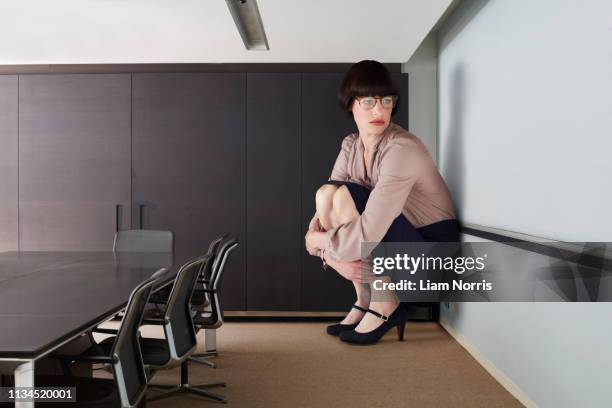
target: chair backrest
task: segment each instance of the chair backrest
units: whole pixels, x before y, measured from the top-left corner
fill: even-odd
[[[227,234],[215,239],[209,245],[207,253],[211,261],[203,263],[202,268],[200,275],[201,279],[209,284],[211,281],[213,272],[213,268],[223,241]],[[202,289],[205,289],[206,285],[202,285]]]
[[[228,237],[223,243],[220,247],[216,257],[215,256],[213,267],[213,273],[211,277],[211,289],[216,292],[221,281],[225,265],[229,254],[232,250],[238,246],[238,240],[234,237]]]
[[[149,230],[123,230],[116,233],[113,245],[113,252],[148,252],[171,253],[174,251],[174,237],[173,233],[169,231]]]
[[[208,262],[210,257],[206,255],[188,262],[182,266],[177,275],[169,296],[166,309],[164,315],[165,322],[164,327],[165,334],[168,341],[171,359],[176,362],[183,360],[195,351],[197,344],[196,334],[191,314],[191,308],[190,301],[198,279],[203,263]]]
[[[139,329],[155,280],[150,279],[137,286],[131,293],[126,310],[112,348],[111,355],[114,359],[113,368],[115,378],[121,401],[122,407],[133,407],[137,405],[146,393],[147,379],[140,347],[139,336]]]
[[[228,237],[220,247],[216,257],[214,259],[213,271],[209,287],[208,289],[212,296],[211,303],[211,311],[209,315],[196,317],[196,324],[203,325],[210,327],[218,327],[222,325],[223,321],[223,311],[218,293],[218,289],[222,279],[229,253],[238,246],[238,240],[233,237]]]
[[[208,249],[207,254],[211,255],[212,254],[216,254],[218,251],[222,242],[228,235],[229,234],[224,234],[224,235],[213,240],[209,245]]]

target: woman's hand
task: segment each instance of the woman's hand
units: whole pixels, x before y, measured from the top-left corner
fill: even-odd
[[[310,230],[306,233],[305,240],[306,249],[309,254],[315,256],[319,256],[319,250],[324,248],[325,244],[325,233],[317,231]]]
[[[361,261],[356,261],[346,262],[336,261],[325,256],[325,259],[328,265],[338,272],[343,277],[348,280],[360,283],[368,283],[372,281],[373,275],[369,267]]]
[[[319,233],[324,236],[322,232],[323,230],[320,225],[318,217],[315,215],[309,223],[308,231],[306,234],[305,239],[306,249],[309,254],[313,256],[319,256],[319,250],[323,248],[325,243],[324,239],[323,237],[323,241],[320,237],[314,236],[310,233]],[[316,244],[322,244],[319,246]]]
[[[308,231],[316,231],[320,232],[324,230],[323,229],[320,224],[318,217],[315,215],[312,219],[309,224]]]

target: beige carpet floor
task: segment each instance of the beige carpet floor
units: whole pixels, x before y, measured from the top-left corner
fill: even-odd
[[[218,331],[217,344],[221,355],[215,359],[219,368],[213,369],[197,364],[190,363],[190,383],[221,381],[227,381],[227,388],[214,389],[228,398],[228,407],[254,408],[297,407],[401,408],[408,407],[487,407],[519,407],[523,406],[501,386],[437,323],[409,323],[406,328],[406,340],[398,343],[395,329],[390,331],[384,339],[375,346],[350,346],[324,333],[325,323],[300,322],[296,323],[274,322],[233,322],[224,324]],[[181,396],[148,403],[149,408],[173,407],[224,406],[215,402],[202,401],[190,396]],[[178,381],[179,371],[175,369],[158,373],[152,382]]]

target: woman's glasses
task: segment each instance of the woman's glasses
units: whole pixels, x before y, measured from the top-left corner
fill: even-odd
[[[358,102],[361,107],[365,110],[370,110],[374,108],[378,99],[383,109],[392,109],[395,105],[397,100],[397,96],[393,96],[375,97],[368,96],[366,97],[357,97],[355,98]]]

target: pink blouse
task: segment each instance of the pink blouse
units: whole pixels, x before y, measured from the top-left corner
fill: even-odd
[[[402,213],[416,229],[440,221],[455,218],[453,203],[447,187],[439,173],[427,149],[420,139],[394,123],[390,123],[375,146],[369,169],[365,169],[364,147],[358,134],[351,134],[343,140],[340,152],[331,173],[330,180],[355,182],[372,190],[364,211],[357,219],[327,231],[327,244],[325,250],[332,258],[341,261],[361,260],[361,242],[380,242],[396,217]]]

